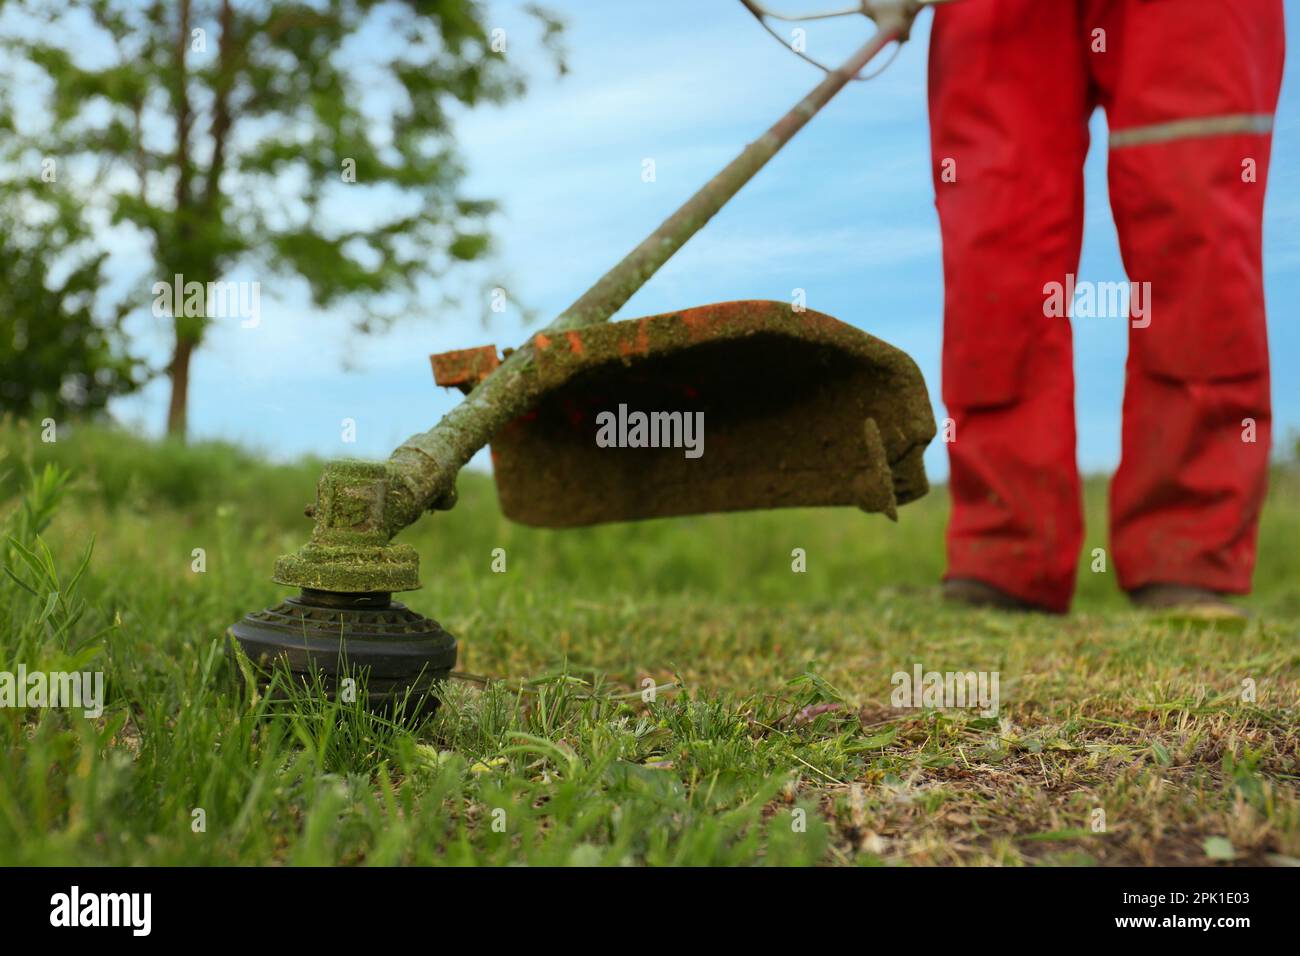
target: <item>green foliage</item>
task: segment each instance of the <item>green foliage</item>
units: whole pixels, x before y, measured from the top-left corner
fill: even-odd
[[[475,0],[411,0],[398,4],[364,0],[317,5],[289,0],[251,4],[222,0],[60,0],[19,0],[5,5],[12,29],[0,41],[0,88],[24,88],[42,107],[15,112],[11,101],[0,100],[0,127],[9,131],[5,156],[13,173],[0,182],[0,201],[37,223],[48,222],[54,210],[79,210],[79,229],[102,231],[105,222],[131,228],[147,241],[152,260],[137,281],[217,282],[239,263],[265,279],[304,279],[317,306],[342,306],[364,330],[417,310],[429,315],[431,282],[455,262],[478,258],[487,251],[490,202],[464,195],[450,117],[454,109],[507,100],[523,91],[523,78],[494,47],[483,9]],[[184,433],[184,388],[190,353],[202,338],[212,304],[171,313],[176,334],[170,431]],[[530,8],[543,27],[542,43],[558,51],[555,20],[539,8]],[[151,304],[135,285],[112,309]],[[68,252],[73,239],[65,235],[53,252]]]
[[[102,283],[103,253],[83,254],[55,276],[50,270],[69,234],[79,226],[65,217],[49,231],[26,229],[10,218],[0,216],[0,412],[26,417],[62,419],[74,413],[92,413],[103,408],[111,397],[133,391],[141,382],[139,363],[126,355],[118,316],[105,320],[96,315],[94,303]]]
[[[0,461],[5,454],[35,470],[51,466],[77,476],[68,491],[76,498],[112,512],[122,509],[145,511],[166,507],[179,509],[238,500],[257,509],[248,519],[280,524],[301,516],[303,507],[312,500],[322,462],[307,458],[292,468],[268,469],[256,456],[241,448],[224,442],[206,441],[186,445],[171,441],[153,443],[118,428],[74,421],[59,424],[56,442],[41,442],[39,427],[19,424],[0,425]],[[17,493],[24,475],[20,468],[0,469],[0,504]]]

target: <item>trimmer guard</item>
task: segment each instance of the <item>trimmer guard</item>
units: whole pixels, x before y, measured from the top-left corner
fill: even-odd
[[[866,333],[826,315],[774,301],[735,301],[532,337],[540,397],[529,412],[502,428],[490,442],[500,503],[506,516],[523,524],[554,528],[722,511],[809,506],[851,506],[896,517],[896,506],[917,499],[929,489],[921,456],[936,430],[922,375],[907,354]],[[703,412],[703,454],[688,458],[684,447],[602,447],[597,441],[602,411],[618,417],[620,404],[631,412]],[[500,363],[494,346],[432,355],[435,382],[468,391]]]

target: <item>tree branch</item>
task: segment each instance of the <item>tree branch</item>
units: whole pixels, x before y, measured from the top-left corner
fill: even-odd
[[[210,135],[213,141],[213,150],[202,205],[206,213],[212,213],[220,196],[219,183],[225,160],[225,146],[232,122],[229,101],[230,93],[234,83],[236,54],[233,10],[230,0],[222,0],[220,23],[221,30],[218,49],[218,73],[215,89],[213,115],[210,127]]]
[[[186,59],[189,41],[191,0],[179,0],[179,27],[177,39],[175,58],[177,72],[175,102],[177,134],[176,157],[178,172],[176,191],[176,208],[178,237],[183,249],[190,232],[187,213],[190,208],[193,168],[190,153],[190,135],[193,119],[188,93],[188,80]]]

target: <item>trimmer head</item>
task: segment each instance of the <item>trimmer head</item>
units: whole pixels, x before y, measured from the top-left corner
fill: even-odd
[[[300,594],[263,611],[251,613],[229,628],[229,633],[265,675],[276,661],[283,661],[292,675],[313,687],[312,674],[319,674],[323,687],[332,698],[341,690],[344,678],[356,679],[355,689],[360,696],[363,675],[368,707],[374,711],[416,717],[431,713],[438,707],[434,684],[447,678],[457,659],[457,642],[435,621],[412,611],[386,593],[346,594],[305,589]]]
[[[896,508],[929,490],[921,457],[936,429],[922,375],[907,354],[858,329],[816,311],[796,311],[786,302],[738,301],[533,337],[535,374],[541,396],[532,408],[493,436],[491,448],[500,503],[507,517],[525,524],[555,528],[674,515],[799,506],[849,505],[894,517]],[[500,363],[491,346],[432,356],[436,383],[469,390]],[[660,419],[660,435],[675,422],[703,425],[697,448],[635,446],[633,412],[680,414],[676,420]],[[610,448],[610,434],[630,441]]]

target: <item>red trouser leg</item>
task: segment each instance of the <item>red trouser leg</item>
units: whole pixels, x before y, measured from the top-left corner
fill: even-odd
[[[1082,230],[1082,166],[1088,144],[1089,87],[1078,4],[1062,0],[971,0],[936,9],[931,39],[929,89],[936,202],[942,230],[945,289],[943,399],[956,428],[949,447],[952,514],[948,530],[948,578],[975,578],[1042,606],[1064,611],[1072,594],[1082,533],[1080,491],[1075,458],[1071,332],[1067,318],[1045,316],[1045,284],[1064,281],[1077,268]]]
[[[1261,227],[1271,128],[1282,73],[1283,17],[1281,0],[1113,0],[1092,4],[1088,12],[1108,30],[1109,53],[1091,61],[1112,132],[1109,173],[1111,200],[1129,281],[1149,284],[1148,313],[1131,325],[1125,390],[1122,459],[1111,488],[1111,542],[1120,585],[1127,590],[1151,583],[1176,583],[1238,593],[1249,591],[1259,514],[1266,486],[1271,420],[1261,257]]]

